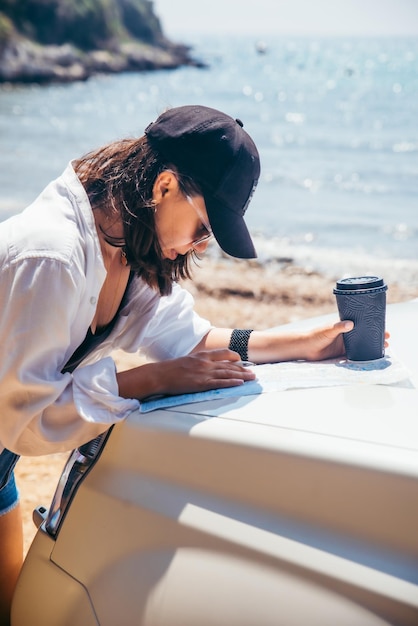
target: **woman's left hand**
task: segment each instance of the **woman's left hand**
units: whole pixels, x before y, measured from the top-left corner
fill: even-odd
[[[349,332],[354,328],[354,322],[346,320],[338,322],[331,326],[319,328],[312,331],[308,334],[306,345],[306,353],[305,360],[318,361],[345,355],[345,350],[343,338],[344,333]],[[387,331],[385,334],[385,347],[388,347],[388,340],[390,335]]]

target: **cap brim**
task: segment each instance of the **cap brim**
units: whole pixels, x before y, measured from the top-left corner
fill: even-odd
[[[246,224],[243,217],[227,208],[226,206],[212,198],[205,198],[205,202],[211,228],[216,239],[222,250],[231,256],[244,259],[256,258],[257,254]]]

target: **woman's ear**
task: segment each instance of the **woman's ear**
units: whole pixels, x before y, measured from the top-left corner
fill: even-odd
[[[168,170],[165,170],[159,174],[156,179],[153,188],[153,200],[155,204],[160,203],[165,196],[166,198],[167,194],[174,196],[178,194],[179,188],[178,180],[173,172]]]

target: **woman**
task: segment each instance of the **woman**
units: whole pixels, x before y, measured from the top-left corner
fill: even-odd
[[[0,395],[2,410],[0,425],[0,562],[3,616],[8,614],[10,600],[22,560],[22,539],[18,501],[12,470],[19,455],[39,455],[71,449],[91,439],[138,408],[142,399],[155,394],[176,394],[244,384],[255,375],[240,363],[248,358],[255,363],[295,359],[319,360],[343,353],[342,333],[352,329],[351,321],[303,334],[286,335],[273,332],[215,328],[194,313],[192,297],[178,285],[178,278],[190,277],[190,263],[195,255],[205,251],[212,233],[225,253],[241,258],[255,257],[255,251],[243,217],[257,183],[260,169],[257,149],[239,120],[203,106],[186,106],[168,110],[146,129],[144,137],[115,142],[71,163],[60,178],[50,184],[30,207],[0,225],[0,346]],[[143,351],[153,361],[118,374],[109,354],[117,347],[129,352]]]

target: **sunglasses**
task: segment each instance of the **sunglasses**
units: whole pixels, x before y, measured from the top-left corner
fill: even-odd
[[[203,243],[207,242],[213,235],[212,229],[209,224],[205,219],[202,212],[189,195],[186,195],[186,199],[189,204],[193,207],[201,222],[205,229],[206,229],[207,233],[201,237],[191,242],[192,247],[194,248],[198,246]]]

